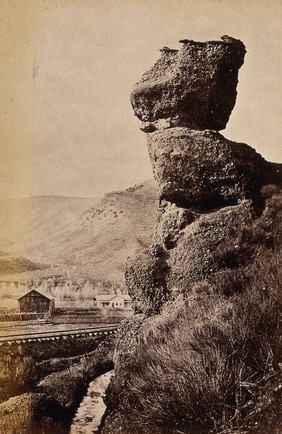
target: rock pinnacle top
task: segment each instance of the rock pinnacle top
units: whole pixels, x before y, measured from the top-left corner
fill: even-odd
[[[134,86],[131,96],[131,102],[135,115],[143,122],[142,129],[146,132],[152,132],[165,126],[167,128],[177,126],[186,127],[199,130],[210,129],[218,131],[225,128],[236,101],[238,77],[239,69],[243,64],[246,51],[244,45],[241,41],[225,35],[221,41],[198,42],[186,39],[180,41],[183,45],[180,50],[171,49],[167,47],[161,49],[161,57],[150,70],[143,74],[139,82]]]

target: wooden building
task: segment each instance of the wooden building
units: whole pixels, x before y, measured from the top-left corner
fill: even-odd
[[[19,313],[27,313],[25,312],[34,313],[48,313],[52,314],[54,311],[54,299],[51,298],[41,293],[34,289],[32,289],[26,293],[22,296],[18,298],[19,308]]]
[[[94,300],[96,303],[98,308],[122,308],[122,309],[131,307],[131,299],[129,296],[120,294],[111,294],[105,295],[107,294],[99,295],[95,296]]]

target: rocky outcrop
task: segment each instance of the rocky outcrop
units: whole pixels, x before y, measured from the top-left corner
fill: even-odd
[[[135,115],[143,122],[142,128],[147,134],[148,149],[155,179],[158,185],[158,199],[156,223],[153,244],[127,261],[125,272],[126,283],[132,300],[136,315],[123,324],[119,332],[115,355],[115,376],[107,396],[109,413],[103,432],[108,434],[127,433],[126,418],[122,413],[123,404],[127,402],[127,388],[130,383],[129,376],[134,374],[134,356],[142,358],[142,344],[140,336],[149,324],[158,324],[157,317],[172,325],[174,320],[162,315],[167,307],[177,303],[180,299],[189,301],[195,294],[213,292],[213,278],[227,275],[232,270],[248,266],[260,252],[272,249],[275,242],[273,236],[279,201],[276,187],[262,188],[268,184],[281,184],[281,165],[267,162],[256,151],[246,144],[231,142],[217,132],[226,125],[235,102],[238,71],[243,62],[245,51],[243,42],[224,36],[221,41],[202,43],[184,40],[180,51],[163,48],[161,58],[150,71],[146,72],[133,90],[131,100]],[[229,287],[221,294],[231,293]],[[147,432],[144,427],[139,432]],[[143,406],[137,409],[142,413]],[[162,434],[167,431],[157,431]]]
[[[179,206],[187,208],[197,208],[205,210],[238,203],[242,199],[257,199],[262,186],[266,182],[265,175],[267,162],[248,145],[232,142],[226,139],[219,133],[211,130],[197,131],[178,127],[155,132],[148,135],[148,147],[154,175],[159,187],[159,193],[161,197]],[[269,179],[271,174],[267,172]]]
[[[170,49],[166,47],[161,50],[162,56],[153,67],[143,75],[139,83],[135,85],[131,97],[131,101],[135,115],[143,121],[143,131],[150,132],[162,127],[183,126],[199,130],[208,129],[219,130],[224,129],[234,106],[236,98],[236,89],[238,78],[238,71],[243,63],[245,52],[245,47],[241,41],[228,37],[222,37],[222,41],[197,42],[189,40],[182,40],[183,46],[179,51]]]
[[[226,251],[233,239],[235,246],[241,228],[252,224],[255,216],[255,210],[250,200],[244,200],[239,205],[226,207],[210,213],[200,215],[194,222],[190,223],[183,220],[181,224],[177,218],[185,213],[185,209],[176,208],[174,204],[166,204],[157,224],[155,234],[155,241],[158,243],[136,255],[128,260],[125,273],[127,285],[136,311],[145,313],[149,315],[158,313],[167,301],[172,300],[180,294],[185,295],[193,291],[195,284],[208,278],[218,272],[226,269],[226,261],[221,260],[220,252]],[[231,262],[230,267],[235,266]],[[239,252],[239,245],[236,246]]]
[[[281,183],[281,165],[268,162],[252,148],[246,144],[233,142],[223,137],[217,130],[224,128],[235,102],[238,71],[243,62],[246,49],[241,41],[225,36],[222,40],[202,43],[187,40],[181,41],[184,45],[180,50],[163,49],[161,58],[152,69],[145,73],[133,90],[131,100],[135,114],[144,122],[153,173],[158,186],[158,205],[154,244],[127,261],[125,272],[126,283],[136,311],[150,315],[158,313],[164,304],[178,295],[191,292],[194,284],[226,268],[227,263],[220,258],[219,251],[225,251],[232,238],[236,239],[241,228],[252,223],[263,212],[264,202],[261,192],[263,185]]]

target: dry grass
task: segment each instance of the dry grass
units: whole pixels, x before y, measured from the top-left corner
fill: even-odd
[[[237,276],[241,282],[241,289],[239,293],[236,288],[237,280],[224,275],[224,282],[220,276],[213,282],[214,290],[217,285],[221,287],[217,295],[213,290],[209,296],[205,294],[193,294],[185,300],[181,298],[165,307],[162,314],[151,320],[147,329],[143,332],[140,344],[126,366],[127,376],[126,392],[120,390],[119,409],[123,421],[125,433],[135,433],[138,425],[138,434],[175,433],[230,433],[248,432],[268,434],[275,432],[279,423],[277,411],[279,400],[279,393],[275,394],[275,390],[279,390],[279,364],[281,356],[281,338],[280,317],[282,302],[279,292],[282,282],[281,257],[276,251],[261,258],[246,270],[237,270]],[[223,284],[228,289],[229,297],[222,290]]]

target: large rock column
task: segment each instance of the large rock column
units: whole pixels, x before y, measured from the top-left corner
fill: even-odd
[[[197,291],[212,291],[212,278],[219,273],[229,273],[232,268],[241,267],[240,258],[251,262],[256,252],[256,245],[247,251],[243,237],[239,235],[244,227],[251,231],[255,228],[259,250],[271,248],[271,230],[275,217],[265,201],[265,193],[260,192],[265,184],[281,184],[281,165],[267,162],[248,145],[227,140],[218,131],[225,127],[235,103],[239,68],[243,63],[245,48],[241,41],[225,36],[220,41],[198,42],[183,40],[181,50],[172,50],[166,47],[161,50],[161,57],[134,87],[131,98],[134,113],[142,122],[141,129],[147,133],[148,149],[158,190],[155,230],[153,244],[127,261],[125,273],[126,282],[136,314],[123,322],[118,332],[115,354],[115,374],[106,398],[108,413],[102,434],[128,434],[147,433],[147,427],[128,426],[127,421],[131,418],[124,414],[124,403],[128,404],[130,377],[135,375],[134,355],[141,354],[144,349],[142,339],[150,326],[162,318],[162,306],[178,297],[190,300]],[[133,402],[129,404],[134,409],[138,403]],[[272,186],[267,191],[278,189]]]
[[[143,251],[128,260],[125,273],[127,286],[136,311],[150,315],[159,312],[163,304],[180,293],[190,292],[195,283],[222,269],[222,264],[218,259],[218,251],[225,248],[232,232],[249,223],[261,212],[263,202],[260,192],[263,185],[277,181],[278,166],[267,162],[248,145],[227,140],[217,131],[225,127],[235,103],[239,69],[244,60],[245,48],[241,41],[225,36],[220,41],[198,42],[183,39],[181,50],[161,49],[161,57],[134,87],[131,98],[134,113],[142,122],[142,128],[147,134],[148,149],[155,179],[158,185],[158,206],[154,242],[151,248]]]

